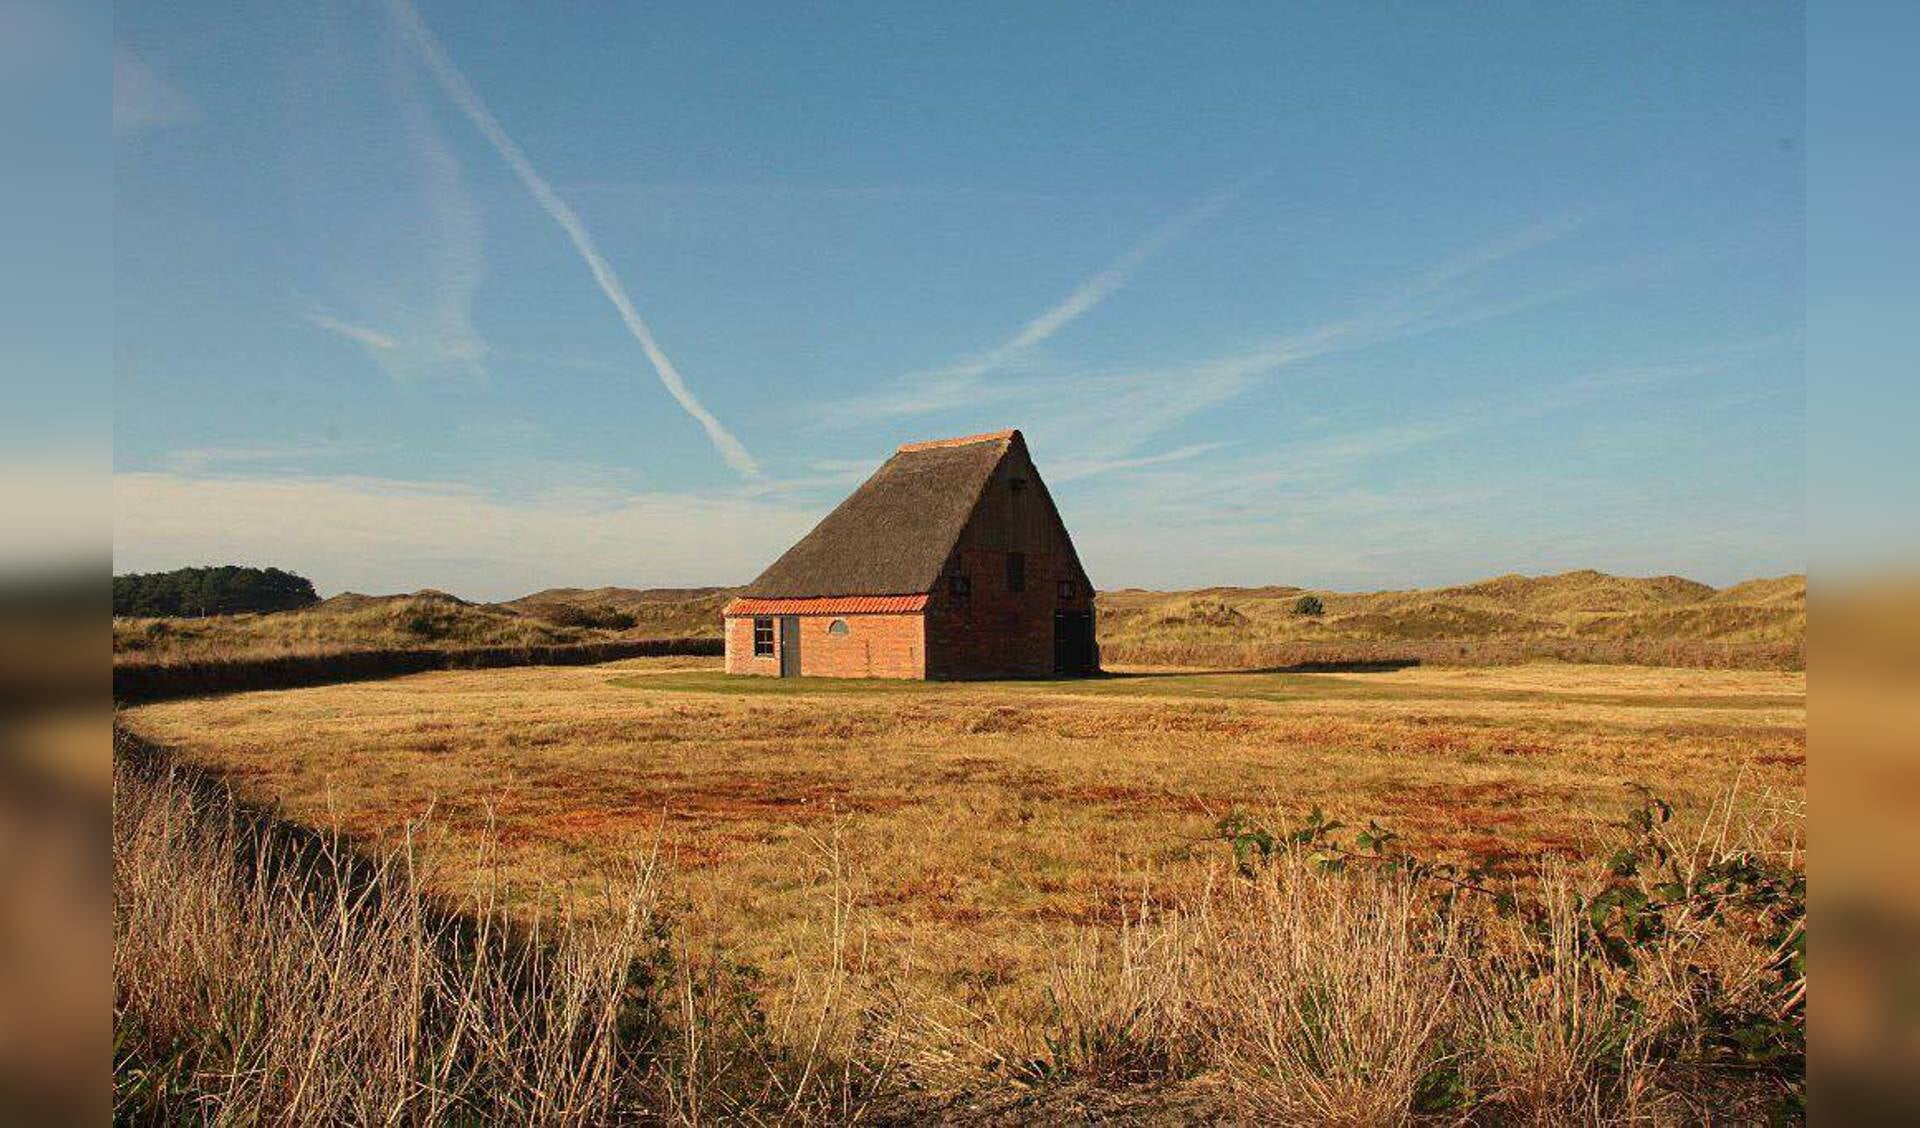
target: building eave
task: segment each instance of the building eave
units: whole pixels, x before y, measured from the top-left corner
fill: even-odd
[[[929,597],[926,593],[915,594],[788,598],[770,597],[739,597],[730,602],[723,611],[723,618],[758,616],[800,615],[804,616],[919,613],[925,610]]]

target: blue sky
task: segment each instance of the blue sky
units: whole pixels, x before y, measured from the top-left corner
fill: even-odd
[[[720,583],[748,580],[902,441],[1011,426],[1023,429],[1100,586],[1299,583],[1357,590],[1581,567],[1722,581],[1805,568],[1803,38],[1796,7],[1746,4],[1586,8],[1301,5],[791,8],[335,2],[307,5],[124,5],[114,13],[114,340],[115,568],[240,560],[294,567],[329,591],[440,588],[498,598],[552,585]]]

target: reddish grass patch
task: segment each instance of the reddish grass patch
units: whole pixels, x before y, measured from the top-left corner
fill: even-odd
[[[1472,743],[1467,735],[1455,730],[1441,729],[1418,732],[1413,736],[1410,742],[1415,749],[1436,754],[1455,754],[1466,750]]]
[[[1557,755],[1561,750],[1556,746],[1543,743],[1523,741],[1510,741],[1496,744],[1492,750],[1499,755],[1523,757],[1544,757]]]
[[[1212,808],[1209,804],[1224,806],[1229,805],[1214,799],[1171,793],[1159,790],[1115,785],[1092,785],[1060,790],[1051,798],[1082,804],[1113,806],[1134,810],[1160,810],[1204,813]]]
[[[531,837],[541,835],[578,843],[590,843],[607,839],[623,839],[635,833],[657,833],[660,824],[656,813],[640,809],[616,809],[593,807],[559,814],[543,821],[537,826],[525,828]]]

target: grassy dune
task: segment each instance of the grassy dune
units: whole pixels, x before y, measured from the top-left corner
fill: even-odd
[[[200,618],[115,619],[114,646],[116,663],[175,662],[322,654],[376,648],[543,645],[590,641],[605,633],[557,624],[482,605],[470,604],[443,593],[423,592],[408,596],[372,597],[346,594],[299,611]]]
[[[398,596],[339,595],[299,611],[183,619],[115,619],[114,650],[116,664],[192,662],[320,655],[377,649],[505,647],[544,646],[634,638],[719,637],[719,611],[726,597],[704,589],[687,592],[547,592],[504,604],[471,603],[434,590]]]
[[[1331,661],[1414,661],[1452,665],[1507,664],[1540,658],[1606,663],[1781,668],[1802,667],[1806,616],[1804,576],[1757,580],[1718,590],[1676,576],[1634,580],[1589,571],[1535,578],[1510,576],[1455,588],[1350,594],[1282,587],[1156,592],[1128,589],[1101,593],[1099,631],[1104,655],[1111,664],[1254,669]],[[712,638],[720,635],[720,612],[735,588],[651,589],[552,589],[500,604],[471,603],[437,591],[382,597],[344,594],[302,611],[196,619],[120,619],[114,623],[114,659],[121,664],[267,658],[386,648],[550,645],[637,637]],[[1293,605],[1305,593],[1319,596],[1326,610],[1318,617],[1295,614]]]
[[[1399,655],[1414,660],[1455,664],[1496,664],[1537,658],[1654,664],[1794,668],[1802,664],[1806,620],[1804,576],[1757,580],[1718,590],[1680,577],[1622,578],[1588,570],[1536,578],[1508,576],[1460,587],[1353,594],[1292,588],[1210,588],[1187,592],[1109,591],[1100,596],[1100,635],[1104,658],[1121,663],[1210,667],[1284,665],[1321,655],[1383,660]],[[1296,613],[1296,603],[1308,594],[1320,598],[1325,612],[1316,616]]]

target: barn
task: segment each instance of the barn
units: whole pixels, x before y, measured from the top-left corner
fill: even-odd
[[[1018,430],[907,444],[725,607],[726,669],[742,675],[950,679],[1089,675],[1098,671],[1093,591],[1064,524]]]

